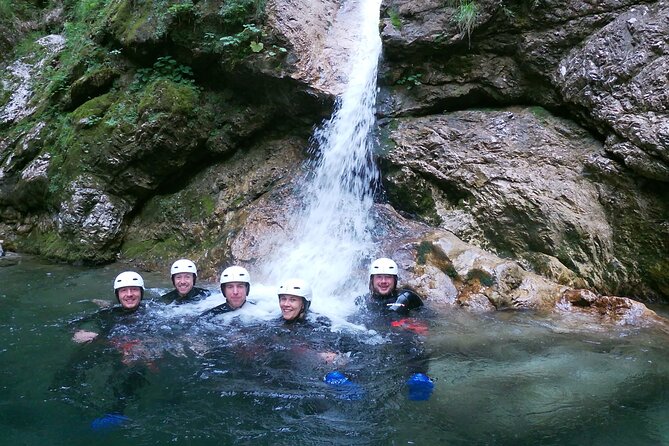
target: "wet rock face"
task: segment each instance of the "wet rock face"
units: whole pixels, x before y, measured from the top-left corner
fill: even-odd
[[[480,105],[495,103],[507,104],[530,99],[540,105],[565,109],[586,127],[604,136],[607,154],[641,177],[664,182],[668,182],[669,136],[667,113],[667,73],[669,69],[668,42],[669,25],[666,20],[669,9],[667,2],[658,2],[648,5],[632,1],[609,1],[593,3],[544,1],[513,4],[486,1],[476,2],[479,7],[470,29],[470,39],[462,33],[463,20],[457,7],[444,6],[441,2],[419,2],[408,0],[389,0],[384,4],[387,17],[383,20],[382,31],[386,52],[391,62],[384,73],[386,82],[414,86],[412,93],[400,92],[393,100],[390,113],[430,113],[432,108],[466,104]]]
[[[651,5],[640,5],[621,14],[610,23],[590,36],[581,48],[574,48],[560,61],[558,73],[554,74],[554,79],[566,101],[591,110],[593,120],[600,126],[606,126],[608,138],[606,149],[609,155],[640,176],[665,183],[669,182],[669,95],[667,88],[669,64],[669,24],[666,19],[669,14],[669,4],[664,1]]]
[[[516,2],[480,0],[472,16],[452,2],[429,0],[388,0],[383,3],[380,26],[385,52],[380,70],[381,167],[388,200],[404,217],[381,205],[377,215],[388,236],[378,240],[407,273],[405,279],[429,298],[477,310],[513,308],[551,309],[566,287],[647,298],[669,296],[669,202],[667,188],[667,2],[643,3],[624,0],[593,2],[547,0]],[[264,12],[251,8],[237,15],[224,0],[187,3],[166,10],[157,2],[107,1],[102,22],[87,21],[86,46],[71,54],[62,40],[45,31],[34,57],[5,61],[4,91],[0,92],[0,228],[8,246],[72,261],[107,262],[119,256],[151,268],[164,268],[184,254],[197,260],[206,276],[214,277],[222,262],[254,262],[270,253],[272,245],[258,242],[284,233],[284,214],[313,127],[325,116],[346,81],[348,51],[359,30],[344,1],[268,0]],[[71,11],[61,11],[34,28],[57,29]],[[26,81],[46,70],[60,83]],[[586,306],[568,299],[569,308],[616,308],[617,303]]]
[[[431,224],[446,228],[468,241],[523,260],[527,266],[567,285],[593,287],[601,292],[632,295],[644,298],[666,298],[669,282],[666,260],[669,208],[666,186],[669,148],[666,93],[669,89],[667,46],[669,3],[638,4],[632,1],[578,2],[477,2],[478,12],[467,28],[457,4],[390,0],[384,2],[381,26],[386,58],[381,80],[385,87],[381,111],[388,119],[388,134],[394,149],[381,156],[389,198],[396,207]],[[455,111],[481,106],[497,108],[490,111]],[[501,107],[519,103],[539,106],[519,109]]]
[[[601,145],[572,123],[552,116],[544,110],[509,109],[504,111],[469,111],[429,117],[400,119],[389,135],[396,147],[386,156],[386,186],[390,198],[408,196],[423,196],[433,198],[424,207],[412,205],[412,201],[392,200],[399,209],[430,219],[464,239],[512,256],[530,259],[530,253],[540,253],[554,257],[581,277],[587,277],[594,286],[605,286],[605,279],[601,274],[615,257],[612,228],[600,203],[597,187],[584,173],[586,162],[601,151]]]
[[[109,247],[118,247],[121,241],[124,218],[130,207],[129,205],[116,197],[111,196],[100,190],[86,185],[89,180],[82,179],[72,184],[70,198],[61,204],[57,225],[58,233],[62,238],[65,244],[70,244],[70,252],[79,253],[81,258],[93,258],[88,252],[101,253],[110,252]]]

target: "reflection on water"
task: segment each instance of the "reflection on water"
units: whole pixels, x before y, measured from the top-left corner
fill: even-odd
[[[6,444],[173,444],[180,445],[249,444],[302,444],[597,445],[669,445],[669,349],[665,335],[641,330],[617,329],[605,333],[563,332],[555,322],[526,313],[468,314],[456,310],[430,320],[430,334],[424,341],[430,356],[429,373],[437,383],[432,398],[424,403],[408,400],[404,383],[411,356],[392,342],[392,336],[344,326],[291,331],[277,323],[272,303],[259,299],[251,317],[199,324],[194,315],[221,302],[220,293],[201,303],[170,308],[150,302],[140,325],[122,334],[135,336],[126,349],[142,346],[142,360],[122,362],[124,350],[109,344],[74,345],[70,340],[73,327],[68,322],[97,309],[90,299],[111,297],[111,281],[121,267],[84,269],[25,260],[16,265],[0,267],[0,351],[3,366],[0,372],[0,429]],[[350,358],[339,365],[362,390],[362,399],[346,398],[323,382],[322,377],[335,366],[324,363],[317,353],[332,349],[351,350]],[[92,431],[91,422],[106,412],[118,410],[119,398],[130,421],[121,428],[107,433]],[[170,286],[163,276],[145,274],[148,285]],[[160,295],[161,287],[148,291],[147,297]]]

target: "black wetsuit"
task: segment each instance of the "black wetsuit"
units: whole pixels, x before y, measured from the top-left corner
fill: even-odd
[[[211,295],[211,293],[209,290],[197,287],[193,287],[186,296],[181,296],[176,289],[173,290],[165,294],[160,297],[160,301],[169,304],[173,303],[178,304],[189,302],[193,302],[198,300],[203,299]]]
[[[136,399],[139,391],[148,384],[153,364],[149,361],[138,360],[137,356],[133,353],[133,349],[141,348],[141,342],[135,337],[143,329],[144,319],[144,306],[142,302],[136,309],[126,309],[119,305],[101,310],[70,322],[78,329],[89,330],[99,334],[92,342],[81,345],[68,362],[67,366],[56,374],[54,387],[60,392],[66,392],[66,400],[73,401],[95,411],[89,414],[92,418],[107,413],[123,413],[127,404]],[[100,375],[107,375],[105,388],[109,394],[106,398],[100,398],[100,394],[90,394],[90,382],[100,382]]]
[[[393,357],[400,363],[404,364],[409,375],[415,373],[427,373],[428,359],[425,349],[423,336],[427,334],[428,326],[424,320],[413,317],[417,313],[422,313],[423,303],[420,297],[413,291],[406,289],[399,289],[387,296],[369,293],[355,299],[356,305],[362,310],[353,317],[353,322],[363,324],[369,329],[373,329],[383,335],[390,336],[391,343],[381,347],[382,354],[389,358]]]
[[[98,338],[107,338],[114,327],[119,326],[130,326],[138,322],[144,310],[144,304],[140,302],[139,306],[133,309],[127,309],[120,305],[115,305],[112,307],[101,309],[89,315],[77,319],[71,322],[71,325],[74,325],[79,329],[91,331],[98,333]]]
[[[255,306],[255,302],[251,301],[247,299],[240,307],[236,308],[231,308],[227,302],[210,309],[202,313],[199,317],[203,317],[208,318],[223,314],[241,309],[245,305],[248,303]]]
[[[386,296],[381,295],[374,293],[361,296],[356,299],[356,305],[366,306],[375,313],[394,314],[402,316],[408,315],[410,311],[422,307],[423,303],[420,297],[413,291],[406,289],[399,289]]]

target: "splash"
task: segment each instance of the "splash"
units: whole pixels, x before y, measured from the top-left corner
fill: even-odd
[[[310,173],[301,185],[302,208],[295,211],[291,224],[292,234],[285,246],[266,266],[266,276],[277,282],[288,277],[301,277],[312,285],[314,293],[313,307],[318,310],[333,310],[330,301],[351,298],[365,291],[367,279],[359,272],[373,250],[371,233],[372,225],[371,208],[373,204],[373,188],[378,179],[378,172],[373,160],[373,130],[375,122],[376,82],[378,60],[381,52],[381,41],[378,30],[380,0],[348,2],[340,13],[355,15],[355,25],[359,38],[349,60],[347,84],[343,93],[338,97],[333,115],[314,134],[311,149],[315,159],[307,166]]]

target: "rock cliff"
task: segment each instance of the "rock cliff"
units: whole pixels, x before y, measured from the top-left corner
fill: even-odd
[[[473,308],[545,308],[596,306],[582,288],[603,295],[624,295],[643,300],[667,300],[669,293],[669,170],[668,67],[669,3],[615,0],[598,2],[535,0],[516,1],[482,0],[477,1],[385,0],[380,27],[384,48],[379,77],[379,160],[385,193],[377,211],[393,234],[386,249],[408,270],[410,283],[431,297]],[[346,80],[341,68],[357,28],[347,11],[347,2],[296,0],[172,1],[88,0],[71,3],[20,2],[18,10],[0,13],[3,76],[0,94],[0,235],[5,248],[73,262],[97,263],[124,260],[150,268],[164,268],[177,257],[188,256],[198,261],[205,277],[214,277],[220,264],[235,261],[253,263],[273,247],[259,242],[260,234],[281,230],[281,206],[290,199],[314,126],[329,114]],[[617,305],[636,311],[630,300]]]

